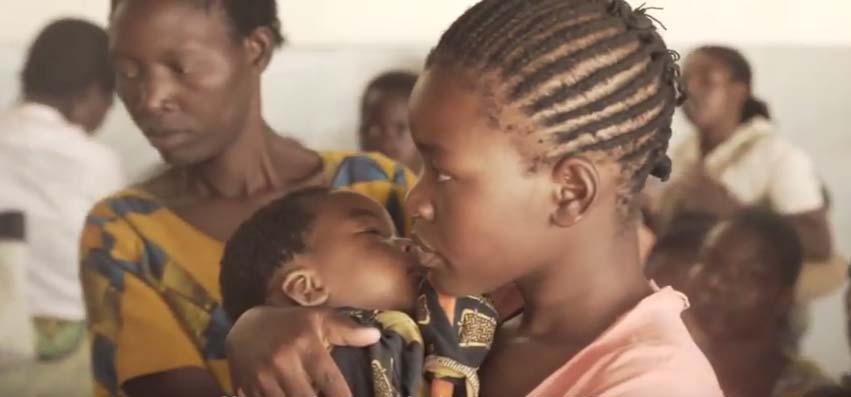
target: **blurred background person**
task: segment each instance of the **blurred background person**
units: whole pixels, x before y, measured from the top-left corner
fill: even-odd
[[[686,318],[689,328],[714,367],[726,396],[731,397],[769,396],[782,397],[803,397],[815,390],[835,385],[820,369],[788,349],[789,322],[795,298],[795,285],[802,265],[802,248],[796,233],[783,217],[763,209],[745,209],[718,223],[707,232],[692,256],[673,250],[680,258],[674,259],[661,243],[653,255],[653,260],[674,266],[661,265],[651,271],[651,276],[658,279],[666,279],[691,298],[692,307]],[[696,221],[690,231],[682,228],[681,233],[698,237],[707,225]]]
[[[403,164],[415,172],[419,171],[422,166],[422,161],[411,137],[408,116],[408,102],[418,77],[416,73],[405,71],[390,71],[381,74],[373,79],[367,86],[361,99],[360,116],[360,124],[358,136],[361,150],[368,152],[379,152]]]
[[[767,104],[754,96],[752,85],[753,75],[750,64],[738,50],[721,46],[703,46],[693,51],[685,60],[682,79],[688,98],[683,108],[686,117],[696,130],[695,134],[673,150],[672,158],[675,172],[670,182],[663,190],[658,208],[660,212],[658,221],[662,231],[678,218],[690,213],[706,213],[722,218],[744,207],[761,206],[783,216],[796,231],[802,244],[805,264],[797,289],[799,307],[796,311],[795,330],[800,337],[808,324],[807,311],[804,304],[841,286],[846,268],[846,262],[834,253],[825,188],[811,159],[804,151],[785,140],[776,131]]]
[[[728,215],[745,206],[763,205],[784,216],[795,228],[803,243],[805,258],[818,261],[828,260],[832,253],[830,229],[827,222],[822,182],[809,156],[802,150],[789,143],[776,133],[767,105],[752,94],[752,69],[743,55],[733,48],[717,46],[705,46],[697,49],[686,58],[683,70],[683,83],[689,97],[683,108],[687,118],[696,129],[696,133],[673,151],[674,176],[662,196],[663,224],[667,224],[681,214],[691,212],[704,212],[722,216]]]
[[[20,79],[22,93],[20,102],[0,116],[0,210],[17,210],[25,213],[27,238],[31,251],[27,265],[28,283],[25,289],[36,332],[36,351],[40,364],[18,368],[30,381],[36,372],[48,371],[57,375],[29,385],[47,390],[65,390],[70,395],[78,395],[88,388],[88,353],[82,346],[85,338],[85,312],[78,272],[78,244],[87,212],[99,198],[120,187],[123,180],[117,155],[93,138],[113,103],[114,74],[108,54],[108,38],[103,28],[84,20],[62,19],[50,24],[41,31],[29,49]],[[21,324],[2,324],[4,328]]]

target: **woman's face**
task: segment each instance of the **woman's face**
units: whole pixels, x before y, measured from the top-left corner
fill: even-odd
[[[687,118],[700,130],[707,131],[719,125],[727,125],[731,123],[737,123],[741,118],[741,110],[748,96],[748,87],[744,83],[733,81],[731,72],[726,64],[706,53],[698,51],[687,57],[683,71],[683,81],[689,98],[683,106]]]
[[[407,210],[414,219],[414,239],[424,246],[421,260],[430,273],[430,280],[439,291],[456,296],[492,291],[526,274],[555,257],[553,246],[560,246],[553,236],[550,217],[556,206],[549,172],[532,172],[519,151],[516,142],[523,133],[510,131],[492,120],[480,96],[463,75],[452,69],[435,68],[423,74],[411,99],[411,124],[413,137],[424,160],[423,173],[407,198]]]
[[[247,122],[252,106],[257,106],[260,68],[253,62],[246,45],[233,37],[226,12],[219,6],[206,7],[190,2],[175,0],[122,0],[115,10],[110,31],[111,53],[116,66],[118,94],[135,122],[167,162],[178,165],[193,164],[207,160],[219,154],[238,137]]]

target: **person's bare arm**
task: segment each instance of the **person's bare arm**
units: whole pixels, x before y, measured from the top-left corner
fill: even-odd
[[[788,215],[784,217],[793,227],[796,231],[802,245],[805,261],[810,262],[823,262],[829,260],[832,254],[832,239],[826,209],[817,210],[798,214]]]
[[[234,390],[240,390],[246,397],[315,397],[317,392],[326,397],[351,397],[352,395],[342,374],[330,355],[330,346],[344,346],[361,347],[376,343],[380,337],[378,330],[359,326],[353,321],[327,309],[292,307],[283,308],[269,307],[256,307],[243,314],[236,322],[227,337],[226,346]]]
[[[163,397],[221,397],[225,395],[221,390],[213,376],[207,371],[201,368],[181,368],[131,379],[125,382],[122,387],[128,397],[148,397],[152,396]]]

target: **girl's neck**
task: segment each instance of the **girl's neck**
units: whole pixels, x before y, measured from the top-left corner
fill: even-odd
[[[620,317],[636,306],[640,301],[652,293],[652,289],[643,275],[639,256],[637,236],[634,228],[626,227],[630,230],[600,230],[598,225],[585,224],[590,228],[595,228],[602,233],[590,233],[576,232],[570,248],[560,261],[547,266],[519,281],[518,286],[524,298],[525,306],[520,332],[528,337],[585,347],[596,339]],[[609,244],[601,243],[600,235],[616,238]]]

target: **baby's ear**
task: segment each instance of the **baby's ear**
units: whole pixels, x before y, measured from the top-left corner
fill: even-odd
[[[284,294],[299,305],[306,307],[311,307],[320,306],[326,303],[329,297],[329,292],[325,286],[321,276],[314,270],[309,268],[299,267],[289,272],[284,278],[281,288]]]

